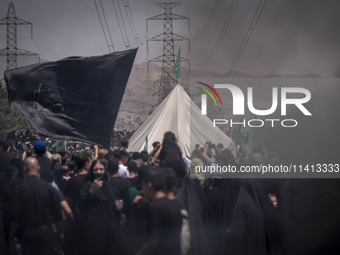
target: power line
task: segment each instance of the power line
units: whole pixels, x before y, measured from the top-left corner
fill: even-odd
[[[109,43],[106,35],[102,21],[100,15],[96,1],[97,0],[94,0],[95,5],[96,9],[99,19],[100,23],[105,39],[107,45],[110,52],[110,50]]]
[[[102,8],[103,15],[107,29],[109,36],[111,44],[112,47],[115,52],[115,49],[113,43],[112,37],[110,31],[107,21],[105,13],[102,2],[102,0],[100,0],[101,10]]]
[[[47,61],[47,58],[46,58],[38,45],[35,40],[34,37],[31,37],[32,40],[39,51],[41,55],[43,58],[43,60]]]
[[[132,14],[129,4],[128,0],[127,0],[125,4],[125,0],[124,3],[124,5],[126,13],[126,14],[131,31],[134,37],[134,38],[138,44],[142,44],[140,40],[136,31],[136,29],[134,23]]]
[[[115,13],[118,23],[119,28],[122,36],[123,40],[124,43],[126,48],[130,48],[130,46],[129,42],[126,42],[126,40],[125,40],[121,25],[119,19],[117,10],[115,5],[114,0],[112,0],[112,2],[114,9]],[[127,40],[128,41],[128,37]]]
[[[129,49],[131,45],[130,44],[127,33],[125,24],[121,9],[120,2],[121,1],[117,0],[119,12],[121,17],[123,27],[126,38],[129,46],[128,47]]]
[[[140,42],[137,35],[137,37],[136,37],[132,28],[132,26],[128,12],[127,8],[128,4],[127,7],[124,2],[124,7],[128,22],[129,26],[135,40],[139,45],[140,43]]]
[[[207,21],[204,27],[200,33],[196,36],[191,36],[195,39],[197,39],[204,35],[209,27],[212,21],[214,16],[215,16],[216,12],[218,6],[221,1],[222,0],[215,0],[215,2],[213,8]]]
[[[211,60],[212,60],[221,44],[228,29],[234,14],[239,0],[233,0],[233,1],[230,7],[223,26],[219,36],[213,48],[210,53],[206,59],[206,60],[201,63],[199,63],[195,62],[196,65],[201,66],[208,64]]]
[[[256,26],[259,19],[266,4],[267,0],[261,0],[258,6],[250,25],[247,32],[244,37],[238,50],[228,70],[225,75],[225,78],[229,77],[231,73],[234,69],[245,48]]]

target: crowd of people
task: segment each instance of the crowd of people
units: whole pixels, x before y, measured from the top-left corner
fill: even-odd
[[[25,151],[30,155],[33,151],[33,146],[35,141],[42,139],[46,144],[48,153],[54,153],[62,151],[62,150],[70,154],[74,152],[87,151],[93,155],[94,155],[95,151],[95,147],[91,145],[77,141],[65,141],[51,138],[47,137],[41,137],[33,131],[29,130],[23,131],[13,131],[6,134],[1,135],[1,140],[5,140],[8,145],[8,152],[14,153],[21,154]],[[132,137],[135,131],[128,131],[124,130],[120,131],[113,131],[111,136],[110,149],[111,151],[121,149],[121,143],[123,140],[127,140]]]
[[[200,165],[215,163],[222,165],[243,163],[251,159],[242,154],[235,154],[221,145],[214,145],[208,142],[204,145],[196,147],[190,158],[182,154],[173,132],[165,132],[163,142],[154,141],[152,151],[130,152],[127,139],[131,133],[117,131],[115,148],[108,150],[95,148],[88,150],[77,147],[73,150],[49,150],[53,141],[39,139],[33,132],[21,132],[1,140],[0,147],[1,164],[0,179],[1,183],[0,246],[0,254],[56,254],[75,255],[97,254],[101,255],[116,254],[167,254],[172,255],[183,254],[284,254],[287,247],[287,230],[291,225],[288,209],[287,189],[280,181],[276,181],[206,178],[190,178],[190,168]],[[271,159],[264,152],[259,149],[252,156],[260,163]],[[24,143],[29,148],[21,150],[17,149]],[[19,157],[12,157],[16,153],[21,151],[23,155]]]

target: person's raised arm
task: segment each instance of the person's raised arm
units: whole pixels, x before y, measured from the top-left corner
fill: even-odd
[[[98,149],[99,151],[98,145],[94,145],[94,158],[97,159],[98,157]]]
[[[162,149],[162,144],[160,144],[159,148],[155,154],[151,161],[154,165],[159,156]]]

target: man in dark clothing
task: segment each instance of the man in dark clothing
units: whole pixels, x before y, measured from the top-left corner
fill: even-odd
[[[82,151],[75,157],[76,164],[78,169],[76,175],[70,178],[67,182],[65,186],[65,196],[70,205],[74,215],[75,219],[72,223],[71,221],[69,225],[65,232],[65,240],[64,238],[63,248],[66,254],[77,254],[76,248],[78,247],[80,227],[81,227],[80,218],[80,214],[79,209],[77,205],[80,199],[82,189],[86,181],[86,177],[88,173],[92,161],[91,156],[88,152]]]
[[[130,160],[128,163],[127,167],[130,174],[127,180],[129,180],[131,187],[136,187],[138,180],[138,170],[140,166],[139,162],[136,160]]]
[[[67,183],[66,187],[65,188],[65,197],[68,197],[70,204],[71,208],[74,212],[76,204],[79,202],[81,192],[83,186],[86,181],[85,179],[90,167],[92,161],[91,159],[91,155],[87,152],[83,151],[79,153],[79,154],[76,158],[77,170],[78,168],[77,174],[70,179]]]
[[[1,172],[5,175],[7,179],[10,179],[12,175],[11,163],[12,159],[12,154],[7,151],[8,149],[8,145],[4,140],[0,140],[0,164],[1,162],[0,168],[0,172]]]
[[[56,223],[62,219],[60,205],[55,190],[51,185],[39,178],[40,167],[37,158],[29,157],[25,159],[24,168],[26,178],[16,187],[17,201],[18,201],[19,229],[17,236],[23,248],[23,254],[45,255],[52,254],[56,243]]]
[[[118,199],[120,200],[124,200],[127,194],[129,189],[131,186],[130,181],[121,177],[118,172],[119,166],[119,161],[112,155],[111,155],[107,157],[107,160],[108,164],[107,168],[110,179],[109,183],[117,190],[118,194]]]
[[[164,173],[157,167],[152,167],[149,171],[144,181],[143,188],[143,192],[146,198],[150,199],[154,204],[152,205],[149,220],[149,235],[147,241],[137,253],[138,255],[145,254],[165,254],[174,255],[181,254],[180,237],[182,223],[181,206],[177,199],[169,199],[164,191],[165,181],[166,178]]]
[[[6,152],[7,148],[2,149],[1,145],[5,144],[0,141],[0,254],[5,254],[9,253],[9,246],[10,222],[15,213],[14,188],[9,181],[12,175],[13,170],[11,162],[11,156],[9,152]]]
[[[0,142],[0,152],[7,152],[9,147],[9,144],[3,139],[1,139]]]

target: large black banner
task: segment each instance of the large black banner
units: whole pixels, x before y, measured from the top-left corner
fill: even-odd
[[[127,50],[101,56],[89,57],[72,57],[53,62],[42,63],[13,69],[5,72],[5,78],[8,90],[9,101],[12,109],[25,115],[30,123],[39,134],[59,139],[67,139],[72,138],[77,140],[100,145],[104,147],[109,147],[112,132],[135,57],[137,49]]]

